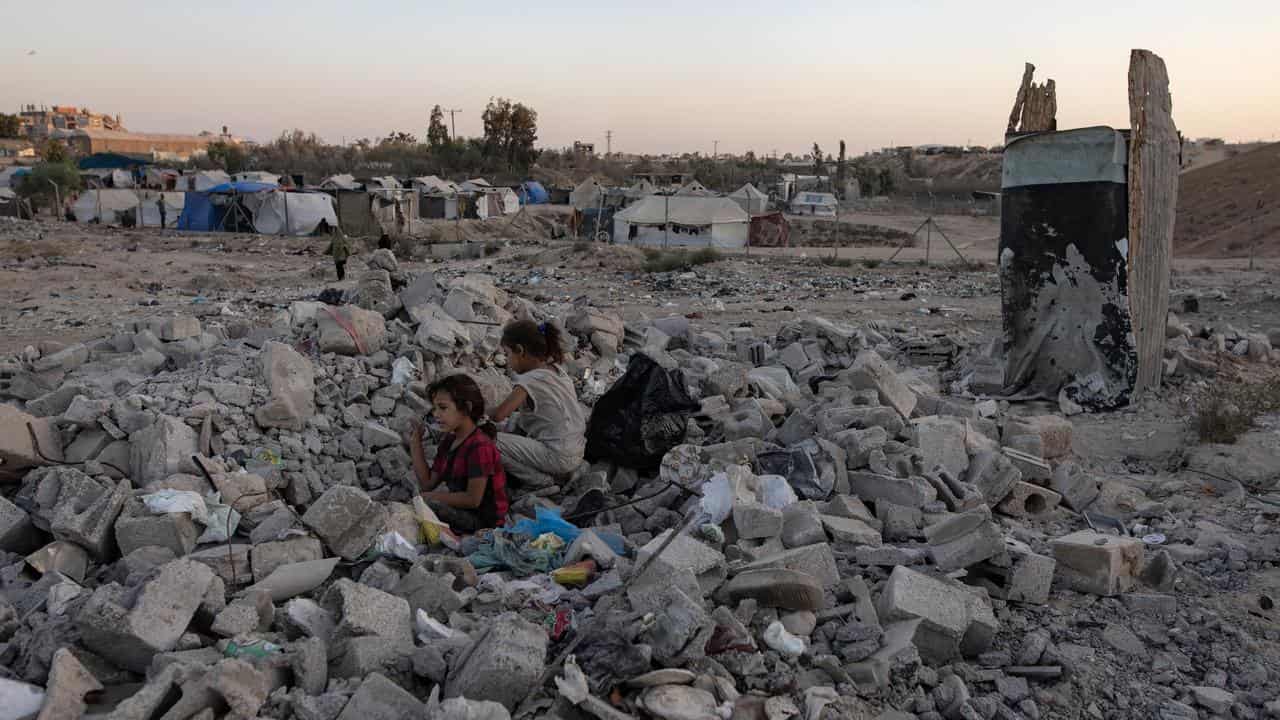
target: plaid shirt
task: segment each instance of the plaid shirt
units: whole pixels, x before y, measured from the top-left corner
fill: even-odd
[[[505,490],[506,478],[499,451],[493,439],[477,427],[458,447],[454,447],[455,437],[451,435],[444,436],[430,470],[450,492],[466,492],[470,478],[483,477],[488,478],[483,499],[477,511],[482,527],[496,527],[503,523],[508,511],[508,498]]]

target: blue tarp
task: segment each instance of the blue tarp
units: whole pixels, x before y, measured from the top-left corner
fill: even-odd
[[[113,169],[127,169],[152,164],[150,160],[116,153],[105,152],[93,154],[78,161],[78,167],[82,170]]]
[[[545,204],[549,203],[549,195],[545,188],[537,181],[527,181],[522,183],[517,192],[521,204],[528,205],[541,204]]]
[[[225,207],[216,206],[212,203],[209,192],[185,192],[184,206],[178,222],[178,230],[214,231],[220,228],[225,212]]]
[[[238,182],[224,183],[208,189],[208,193],[229,194],[234,192],[243,194],[260,192],[274,190],[278,189],[279,185],[257,182],[242,181]]]

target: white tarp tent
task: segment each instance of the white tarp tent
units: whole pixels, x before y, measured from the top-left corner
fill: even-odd
[[[375,177],[369,179],[365,186],[368,190],[387,189],[402,189],[400,182],[395,177],[389,176],[381,176]]]
[[[488,190],[492,188],[492,184],[482,178],[473,178],[465,181],[459,186],[459,190],[463,192],[471,192]]]
[[[740,205],[748,214],[757,214],[766,212],[768,207],[768,196],[756,188],[749,182],[728,196]]]
[[[236,173],[232,178],[237,182],[254,182],[279,185],[280,180],[280,176],[272,173],[260,171],[247,171]]]
[[[255,229],[261,234],[272,235],[286,234],[297,236],[312,235],[323,220],[332,228],[339,227],[334,198],[326,193],[298,193],[282,191],[273,191],[245,196],[246,204],[252,210]],[[288,223],[287,233],[284,232],[286,219]]]
[[[169,189],[172,182],[173,189],[186,189],[177,187],[178,180],[181,175],[180,171],[173,169],[163,168],[155,166],[148,166],[145,170],[145,181],[148,186],[158,187],[162,189]]]
[[[164,226],[168,228],[176,228],[185,204],[185,193],[178,191],[163,192],[155,191],[140,191],[139,195],[142,212],[142,217],[139,224],[143,227],[161,227],[161,216],[158,202],[162,196],[165,205]]]
[[[636,200],[656,193],[656,189],[652,183],[646,178],[642,178],[624,190],[624,196],[630,200]]]
[[[732,199],[720,197],[661,196],[653,195],[643,198],[614,216],[614,243],[624,244],[691,247],[737,248],[746,246],[748,240],[750,216]]]
[[[458,193],[458,188],[456,184],[442,179],[437,176],[429,175],[430,176],[417,177],[413,178],[411,182],[413,188],[421,193],[432,194],[452,195]]]
[[[131,210],[137,210],[139,205],[138,195],[134,190],[125,188],[104,189],[98,188],[83,191],[73,206],[73,212],[78,222],[91,222],[96,221],[106,225],[119,225],[123,214]],[[158,225],[158,208],[156,221]]]
[[[115,169],[110,171],[110,178],[111,186],[116,189],[122,189],[133,188],[135,184],[133,175],[130,171],[121,169]]]
[[[695,179],[680,188],[675,194],[676,196],[689,197],[713,197],[718,195],[708,189]]]
[[[351,174],[339,174],[324,179],[320,184],[321,189],[333,189],[352,190],[359,189],[360,185]]]
[[[520,207],[518,196],[509,188],[494,188],[484,192],[479,192],[475,194],[477,218],[482,219],[492,218],[517,213]]]
[[[834,195],[830,193],[808,192],[800,192],[791,200],[789,211],[794,214],[822,216],[836,216],[837,201]]]
[[[198,192],[206,191],[216,186],[231,182],[231,177],[223,170],[209,170],[207,171],[197,171],[183,177],[179,184],[180,189]]]
[[[593,209],[597,208],[604,192],[603,186],[593,177],[588,177],[570,192],[570,203],[572,207],[578,210]]]

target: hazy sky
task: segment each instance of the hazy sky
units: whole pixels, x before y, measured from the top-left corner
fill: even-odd
[[[415,0],[278,2],[270,0],[223,0],[205,3],[67,0],[62,2],[14,2],[0,16],[0,110],[14,112],[22,103],[73,104],[122,115],[131,130],[191,132],[228,125],[235,134],[264,141],[293,126],[316,132],[332,142],[406,129],[423,137],[431,105],[459,108],[458,134],[480,134],[480,113],[489,96],[508,96],[539,111],[539,145],[559,147],[581,138],[604,148],[604,130],[614,130],[613,150],[633,152],[711,152],[716,139],[721,152],[805,152],[815,140],[832,153],[842,137],[853,154],[888,144],[999,143],[1025,61],[1037,64],[1037,78],[1057,80],[1060,128],[1102,124],[1127,125],[1128,50],[1143,46],[1163,56],[1170,71],[1176,124],[1188,137],[1221,136],[1235,140],[1280,139],[1280,2],[1256,1],[1013,3],[824,1],[650,0],[644,3]]]

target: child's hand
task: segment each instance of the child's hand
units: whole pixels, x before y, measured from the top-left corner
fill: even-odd
[[[412,447],[421,446],[423,439],[424,425],[419,419],[415,418],[410,420],[410,429],[405,439],[408,444]]]

